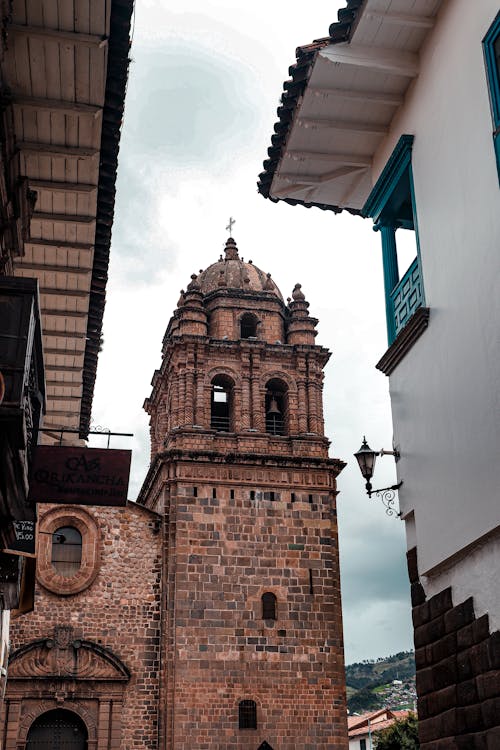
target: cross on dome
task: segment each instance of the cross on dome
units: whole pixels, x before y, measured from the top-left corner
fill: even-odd
[[[230,237],[232,234],[232,228],[235,222],[235,220],[230,216],[229,222],[227,226],[226,227],[227,232],[228,230]]]

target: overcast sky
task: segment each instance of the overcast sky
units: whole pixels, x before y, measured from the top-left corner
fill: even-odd
[[[295,58],[295,47],[326,35],[341,3],[309,0],[306,13],[302,2],[249,3],[243,0],[137,0],[131,65],[120,153],[116,208],[104,329],[104,347],[99,360],[93,415],[93,424],[135,434],[132,441],[114,439],[114,447],[133,447],[130,498],[135,499],[149,464],[148,419],[142,408],[154,370],[159,366],[162,337],[179,295],[192,274],[218,260],[227,236],[226,227],[230,215],[237,219],[233,231],[241,255],[271,274],[286,298],[300,281],[314,317],[320,318],[318,342],[333,352],[326,370],[325,397],[326,433],[332,441],[330,454],[349,462],[338,480],[341,568],[346,663],[413,648],[403,522],[386,516],[381,501],[366,497],[363,481],[352,454],[359,448],[364,432],[372,448],[391,448],[392,430],[387,378],[373,367],[387,347],[379,239],[367,221],[347,215],[272,203],[257,194],[256,182],[270,142],[283,83]],[[381,457],[375,473],[375,486],[385,486],[396,480],[393,459]]]

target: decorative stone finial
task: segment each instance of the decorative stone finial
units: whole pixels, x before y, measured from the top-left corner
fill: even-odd
[[[226,242],[225,249],[225,260],[239,260],[238,250],[235,240],[230,236]]]
[[[271,274],[269,273],[267,273],[267,277],[263,287],[266,290],[272,290],[273,288],[273,283],[271,280]]]
[[[177,307],[180,307],[184,304],[185,300],[185,296],[184,298],[185,293],[184,290],[181,289],[180,294],[179,301],[178,299]]]
[[[198,281],[198,277],[196,274],[192,274],[191,277],[191,281],[188,285],[187,289],[188,291],[199,290],[201,289],[200,283]]]
[[[292,295],[294,301],[303,301],[305,300],[305,296],[301,290],[301,284],[297,283],[294,288]]]

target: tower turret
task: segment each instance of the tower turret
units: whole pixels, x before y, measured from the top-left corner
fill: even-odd
[[[187,747],[210,750],[270,748],[288,750],[304,747],[346,749],[347,740],[336,513],[336,477],[345,464],[328,456],[329,441],[324,435],[322,400],[323,370],[330,352],[314,343],[316,319],[309,317],[308,304],[298,284],[288,306],[270,274],[240,257],[235,241],[230,237],[219,260],[192,278],[169,323],[163,343],[161,368],[154,374],[151,397],[144,402],[151,422],[151,466],[138,501],[166,515],[164,579],[166,608],[162,616],[165,624],[161,663],[165,665],[165,748],[175,750]]]

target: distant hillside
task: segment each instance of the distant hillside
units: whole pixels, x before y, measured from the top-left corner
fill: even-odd
[[[399,653],[386,657],[381,657],[376,660],[367,660],[346,666],[346,678],[348,702],[348,707],[351,713],[365,711],[384,707],[397,708],[412,704],[415,693],[415,660],[413,651]],[[401,681],[402,685],[393,686],[393,680]]]

